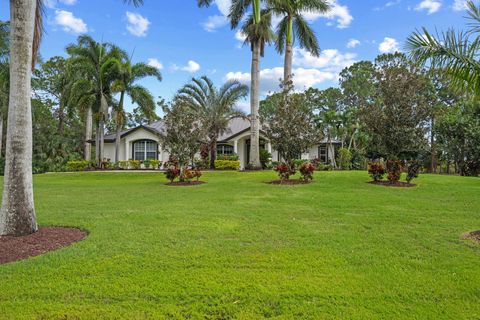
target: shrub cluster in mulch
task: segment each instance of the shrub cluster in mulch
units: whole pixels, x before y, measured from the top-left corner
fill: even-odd
[[[480,230],[476,231],[475,231],[467,233],[463,238],[465,239],[474,240],[478,242],[480,242]]]
[[[39,229],[36,233],[26,236],[17,237],[7,236],[0,236],[0,264],[3,264],[20,260],[36,256],[65,247],[82,240],[87,236],[87,232],[81,230],[76,228],[56,227],[44,227]]]
[[[287,179],[289,180],[277,180],[269,182],[268,183],[268,184],[277,185],[300,185],[309,184],[310,182],[310,181],[291,179]]]
[[[182,181],[178,181],[174,182],[171,182],[166,184],[166,185],[171,186],[192,186],[205,184],[207,182],[199,181],[188,181],[180,182]]]
[[[417,185],[400,181],[370,181],[369,184],[380,185],[387,187],[403,187],[405,188],[414,187]]]

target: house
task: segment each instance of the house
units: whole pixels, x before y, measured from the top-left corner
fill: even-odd
[[[120,136],[119,160],[136,160],[155,159],[165,162],[169,160],[169,154],[162,148],[161,137],[163,130],[163,121],[161,120],[156,122],[123,131]],[[250,148],[250,123],[247,119],[237,118],[231,120],[228,128],[225,133],[218,138],[217,151],[218,155],[227,155],[238,154],[242,170],[246,167],[248,163]],[[325,163],[331,163],[335,156],[335,151],[339,145],[338,141],[333,142],[331,147],[326,140],[317,145],[313,145],[308,152],[301,155],[301,158],[308,160],[319,159]],[[115,159],[115,147],[116,135],[112,134],[105,136],[105,145],[104,154],[107,159]],[[273,149],[264,132],[260,131],[260,147],[269,151],[272,155],[272,161],[280,161],[279,154]]]

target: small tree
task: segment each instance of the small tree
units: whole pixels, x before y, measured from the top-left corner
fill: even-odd
[[[163,135],[163,145],[165,150],[171,154],[169,155],[178,162],[180,173],[179,178],[181,182],[185,181],[185,170],[187,167],[190,160],[194,158],[195,154],[199,151],[203,141],[206,135],[204,130],[200,124],[196,115],[189,107],[178,101],[171,106],[165,106],[163,110],[165,114],[164,123],[165,125]]]
[[[292,84],[280,86],[285,89],[281,94],[277,95],[276,102],[276,107],[261,118],[264,130],[274,149],[278,151],[282,160],[292,172],[296,171],[294,160],[300,155],[306,151],[319,140],[320,135],[315,124],[315,117],[311,109],[309,108],[304,94],[292,93]]]

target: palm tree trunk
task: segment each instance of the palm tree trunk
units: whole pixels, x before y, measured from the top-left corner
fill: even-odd
[[[217,142],[216,138],[212,138],[214,139],[211,139],[210,153],[210,169],[214,170],[215,168],[215,162],[217,155]]]
[[[100,134],[100,127],[98,122],[97,121],[96,127],[95,144],[95,161],[97,164],[98,165],[100,145],[100,138],[99,140]]]
[[[252,169],[261,169],[260,156],[259,143],[260,145],[259,136],[260,125],[259,114],[259,105],[260,75],[260,67],[261,45],[259,41],[253,43],[252,54],[251,79],[251,136],[250,155],[249,164]]]
[[[2,157],[3,153],[3,121],[4,123],[3,115],[1,115],[0,118],[0,158]]]
[[[292,18],[289,18],[289,28],[287,36],[285,55],[284,70],[284,82],[289,83],[289,87],[291,86],[290,81],[292,81],[292,77],[293,71],[292,72],[293,50],[293,22]],[[285,88],[288,89],[290,88]]]
[[[98,155],[99,165],[101,166],[104,159],[104,142],[105,126],[105,122],[102,114],[102,117],[100,121],[99,122],[99,151]]]
[[[125,91],[122,91],[120,96],[119,107],[116,113],[116,130],[115,151],[115,163],[119,163],[120,149],[121,132],[123,129],[123,122],[122,117],[120,113],[123,109],[123,105],[124,101]]]
[[[437,173],[437,168],[436,149],[436,145],[434,129],[435,123],[435,119],[434,115],[432,115],[431,120],[431,167],[430,169],[431,173]]]
[[[91,159],[91,143],[88,141],[91,141],[92,137],[93,117],[93,112],[91,107],[90,106],[87,110],[86,119],[85,133],[85,137],[84,156],[86,161],[90,161]]]
[[[34,36],[36,1],[28,0],[10,0],[11,30],[10,93],[7,128],[6,159],[2,207],[0,211],[0,236],[7,235],[21,236],[33,233],[38,230],[35,213],[33,191],[32,160],[32,128],[31,93],[32,47]]]

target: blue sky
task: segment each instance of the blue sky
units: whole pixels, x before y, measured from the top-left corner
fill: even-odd
[[[208,75],[219,85],[228,79],[234,78],[249,84],[250,54],[249,47],[243,47],[236,30],[231,30],[225,18],[231,0],[217,0],[215,5],[207,9],[197,9],[196,0],[169,1],[165,0],[145,0],[145,6],[138,8],[125,5],[119,0],[47,0],[46,32],[41,50],[44,59],[57,55],[65,55],[64,47],[76,40],[79,34],[88,33],[97,40],[116,43],[129,52],[133,52],[135,61],[149,62],[161,69],[164,79],[162,83],[149,79],[142,82],[154,95],[170,99],[179,88],[193,77]],[[294,66],[296,88],[300,90],[310,86],[321,88],[337,85],[337,75],[342,68],[360,60],[373,60],[378,54],[402,49],[406,38],[412,31],[423,26],[433,31],[435,27],[441,30],[451,27],[462,28],[465,24],[464,0],[329,0],[333,10],[326,16],[311,15],[307,16],[318,36],[323,53],[319,59],[299,49],[295,49]],[[264,94],[277,88],[279,79],[283,73],[283,59],[271,46],[262,62],[262,90]],[[0,20],[8,20],[9,0],[0,0]],[[240,107],[248,109],[246,100]]]

